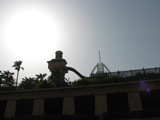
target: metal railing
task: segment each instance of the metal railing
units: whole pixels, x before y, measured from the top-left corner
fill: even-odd
[[[124,71],[120,71],[112,72],[106,73],[108,72],[104,73],[99,73],[97,74],[98,73],[93,74],[93,73],[89,76],[92,77],[100,77],[115,76],[119,76],[124,78],[127,77],[132,77],[137,75],[137,74],[152,73],[160,73],[160,67],[154,67],[156,68],[151,68],[143,69],[145,68],[141,69],[132,70]]]

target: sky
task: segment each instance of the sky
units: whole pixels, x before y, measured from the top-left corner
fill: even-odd
[[[16,72],[12,66],[15,60],[23,60],[22,66],[25,69],[20,71],[19,84],[24,77],[35,77],[35,74],[46,73],[49,77],[50,73],[47,62],[55,58],[55,52],[59,50],[63,51],[63,58],[68,62],[67,66],[75,68],[78,71],[85,76],[89,76],[93,68],[99,61],[98,53],[100,50],[101,56],[101,61],[108,67],[111,72],[147,68],[160,67],[160,21],[160,0],[0,0],[0,70],[4,71],[8,70],[15,73],[15,79],[16,77]],[[77,75],[69,71],[65,77],[71,81],[79,79]]]

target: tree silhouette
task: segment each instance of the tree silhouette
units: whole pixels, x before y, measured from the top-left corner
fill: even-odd
[[[2,80],[3,76],[1,70],[0,72],[0,86],[1,88]]]
[[[36,83],[35,89],[39,89],[50,88],[55,88],[56,86],[56,84],[48,81],[46,80],[42,80],[44,81],[40,81],[37,85]]]
[[[20,61],[15,61],[13,66],[11,66],[15,68],[16,71],[17,69],[17,75],[16,82],[16,86],[17,88],[19,74],[20,69],[24,70],[23,66],[22,68],[21,65],[23,61],[18,60]]]
[[[41,81],[46,80],[43,78],[45,78],[47,74],[45,73],[43,74],[39,73],[41,74],[36,74],[36,80],[40,82]]]
[[[6,71],[1,72],[1,75],[0,76],[2,81],[0,82],[3,84],[9,84],[13,85],[14,83],[14,78],[13,77],[14,73],[13,73],[8,70]]]
[[[19,83],[19,88],[22,89],[33,89],[35,87],[36,83],[35,78],[31,77],[27,78],[27,77],[23,78],[22,79],[22,80],[20,84]]]

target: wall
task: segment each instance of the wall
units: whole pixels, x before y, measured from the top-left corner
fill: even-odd
[[[61,88],[50,89],[36,90],[26,90],[6,91],[0,92],[0,118],[13,118],[19,116],[33,116],[56,115],[89,115],[106,116],[102,114],[112,113],[117,114],[117,112],[124,113],[128,115],[128,113],[133,113],[138,114],[135,112],[150,110],[155,109],[160,109],[160,99],[158,95],[160,88],[160,80],[151,80],[149,81],[134,82],[124,83],[120,83],[104,85],[99,85],[79,87]],[[151,115],[150,117],[155,117]]]

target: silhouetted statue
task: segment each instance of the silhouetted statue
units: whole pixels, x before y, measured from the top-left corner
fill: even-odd
[[[63,59],[63,52],[61,51],[56,51],[55,59],[53,59],[49,61],[47,61],[49,70],[50,70],[52,74],[51,75],[52,78],[55,83],[56,81],[57,86],[59,87],[66,86],[65,78],[64,78],[66,73],[68,73],[68,69],[69,70],[77,74],[79,77],[83,78],[86,76],[81,75],[77,70],[71,67],[67,67],[66,65],[67,63],[65,59]]]

